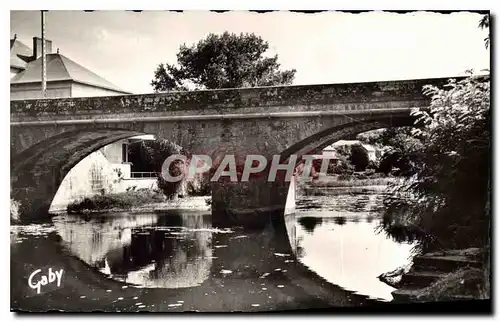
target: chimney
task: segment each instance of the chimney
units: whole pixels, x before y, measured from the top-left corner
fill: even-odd
[[[41,57],[42,55],[42,39],[39,37],[33,37],[33,55],[34,59],[37,59]],[[46,53],[48,54],[52,53],[52,42],[53,41],[45,39],[46,47]]]

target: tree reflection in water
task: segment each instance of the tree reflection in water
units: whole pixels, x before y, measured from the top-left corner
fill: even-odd
[[[334,222],[338,225],[342,226],[346,224],[346,217],[342,216],[337,216],[339,217],[334,217]]]
[[[316,226],[321,225],[323,220],[321,217],[300,217],[298,220],[299,223],[307,232],[312,233],[313,233]]]
[[[143,287],[177,288],[198,285],[208,278],[212,261],[212,233],[210,216],[206,214],[185,214],[173,211],[164,214],[125,216],[103,216],[87,222],[73,218],[59,219],[58,231],[66,245],[70,248],[71,252],[90,265],[100,269],[104,274],[109,274],[112,278]],[[131,220],[136,217],[136,221]]]

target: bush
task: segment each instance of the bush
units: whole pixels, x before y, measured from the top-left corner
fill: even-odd
[[[352,175],[348,174],[342,174],[340,175],[336,178],[340,181],[352,180]]]
[[[189,196],[210,196],[211,194],[211,184],[210,180],[211,176],[207,173],[197,177],[193,180],[188,182],[187,185],[187,192]]]
[[[410,134],[423,143],[415,150],[411,165],[415,170],[414,175],[406,178],[393,192],[394,198],[386,201],[386,213],[391,221],[404,221],[415,225],[435,242],[427,247],[455,248],[484,247],[488,245],[490,212],[487,208],[487,202],[490,197],[489,187],[491,160],[490,130],[491,126],[490,97],[490,86],[489,79],[474,77],[468,77],[460,81],[450,80],[446,90],[430,86],[425,87],[425,93],[432,97],[430,110],[419,110],[414,112],[420,127]],[[396,175],[404,173],[404,168],[392,169],[392,173]]]
[[[67,207],[67,213],[77,213],[97,211],[103,211],[115,209],[120,209],[127,210],[132,208],[132,207],[154,202],[160,202],[164,200],[164,197],[150,190],[144,189],[134,191],[128,191],[123,193],[119,193],[106,195],[97,195],[90,197],[86,197],[81,200],[72,202]]]
[[[363,173],[368,177],[373,178],[375,174],[375,169],[371,168],[367,168],[367,170]]]
[[[353,173],[354,171],[354,166],[352,165],[347,161],[341,161],[334,165],[333,168],[333,172],[334,174],[345,175],[349,175]]]
[[[368,178],[366,175],[367,174],[356,172],[353,175],[354,179],[360,180],[364,180]]]
[[[179,191],[182,185],[184,179],[175,182],[163,179],[163,176],[158,176],[157,183],[158,187],[169,200],[175,197]],[[171,163],[170,164],[168,169],[162,167],[161,172],[167,174],[165,173],[169,173],[171,177],[176,177],[182,175],[180,174],[186,173],[185,163],[179,160],[178,160]]]
[[[367,167],[369,164],[369,158],[367,153],[363,147],[359,144],[356,144],[351,146],[351,154],[349,160],[352,165],[353,165],[356,171],[364,171]]]
[[[372,160],[370,160],[366,168],[366,171],[376,172],[375,171],[378,167],[378,166],[377,162],[376,162]]]
[[[161,172],[163,163],[167,157],[176,154],[181,154],[186,155],[186,152],[179,146],[166,140],[156,139],[158,140],[151,140],[135,142],[129,145],[129,159],[132,164],[132,171],[137,172]]]
[[[15,200],[11,198],[10,203],[10,217],[12,222],[19,222],[20,220],[20,203]]]

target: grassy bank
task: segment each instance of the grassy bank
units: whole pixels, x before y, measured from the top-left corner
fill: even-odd
[[[349,186],[345,187],[313,186],[300,187],[298,190],[299,195],[312,196],[333,196],[349,194],[382,194],[386,192],[386,185],[376,185],[374,186]]]
[[[351,177],[347,179],[343,179],[340,177],[328,177],[321,180],[315,180],[310,183],[311,186],[318,187],[350,187],[373,186],[384,186],[397,181],[399,179],[392,177],[376,178],[358,179]]]
[[[314,180],[311,182],[299,182],[298,187],[298,193],[308,196],[330,196],[346,194],[380,194],[385,192],[388,185],[395,182],[400,179],[392,177],[386,177],[366,178],[360,179],[353,176],[329,176],[320,180]]]
[[[435,301],[443,301],[455,299],[489,299],[489,294],[484,288],[483,272],[481,269],[471,268],[463,268],[450,273],[425,288],[414,290],[412,294],[415,300],[424,302]]]
[[[146,190],[129,191],[121,193],[108,194],[104,195],[97,195],[90,197],[86,197],[81,200],[71,202],[67,207],[67,212],[75,214],[77,213],[98,212],[116,210],[114,209],[123,210],[127,210],[147,204],[156,203],[161,203],[165,201],[165,197],[160,193],[144,189]]]

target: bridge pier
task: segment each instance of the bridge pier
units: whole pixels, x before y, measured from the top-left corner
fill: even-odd
[[[216,182],[212,183],[212,222],[214,227],[219,227],[223,228],[232,227],[241,227],[252,230],[261,230],[274,222],[281,220],[285,212],[287,199],[290,183],[284,181],[268,182],[266,178],[259,178],[245,182]]]

